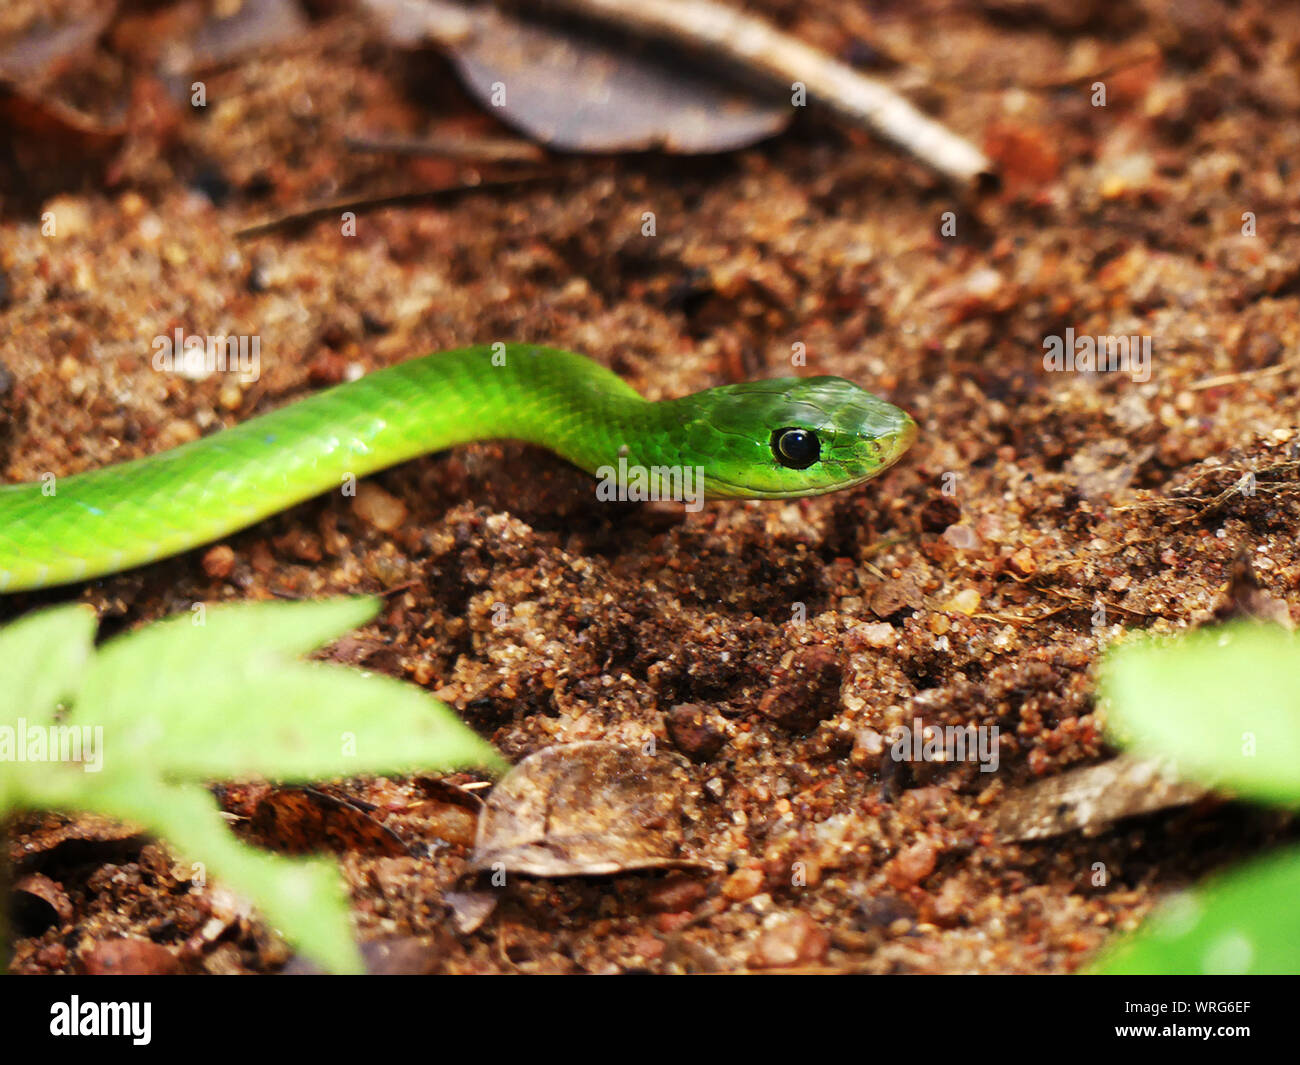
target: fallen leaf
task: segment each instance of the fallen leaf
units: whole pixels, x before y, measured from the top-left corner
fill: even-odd
[[[693,786],[679,756],[662,752],[650,757],[634,749],[601,742],[587,742],[546,748],[524,759],[492,790],[479,821],[477,841],[469,866],[474,871],[500,870],[544,877],[608,874],[641,869],[710,866],[684,854],[684,798],[693,795]]]
[[[264,844],[285,853],[297,854],[328,850],[336,852],[360,852],[370,855],[409,856],[411,850],[395,833],[358,805],[345,799],[308,787],[274,788],[257,803],[248,827]]]
[[[659,149],[680,154],[726,152],[747,146],[783,131],[794,112],[786,101],[765,100],[718,77],[704,66],[668,55],[663,49],[633,48],[609,36],[567,23],[562,27],[516,17],[485,6],[464,9],[456,5],[402,3],[399,16],[391,0],[370,0],[369,7],[395,44],[409,44],[418,34],[411,8],[428,10],[426,21],[468,87],[492,113],[545,145],[564,151],[617,152]],[[451,21],[455,32],[439,31]],[[463,14],[463,19],[447,17],[449,13]]]
[[[985,825],[1001,841],[1024,841],[1051,837],[1078,830],[1094,836],[1117,820],[1197,801],[1210,793],[1208,788],[1177,779],[1168,763],[1121,756],[1099,765],[1072,770],[1008,794]]]

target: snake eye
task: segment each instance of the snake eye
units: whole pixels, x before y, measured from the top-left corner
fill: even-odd
[[[813,431],[788,427],[775,430],[771,438],[771,450],[778,463],[788,468],[802,470],[814,464],[820,458],[820,444],[817,434]]]

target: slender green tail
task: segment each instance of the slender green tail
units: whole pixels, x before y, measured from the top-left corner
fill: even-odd
[[[495,345],[466,348],[419,358],[339,386],[170,451],[94,471],[0,488],[0,591],[12,592],[83,580],[157,560],[213,541],[304,500],[415,456],[476,440],[511,438],[543,446],[596,476],[632,469],[697,469],[709,496],[767,498],[817,494],[861,483],[894,463],[910,443],[916,428],[904,412],[839,378],[777,379],[716,388],[679,399],[648,403],[612,372],[575,353],[528,345]]]

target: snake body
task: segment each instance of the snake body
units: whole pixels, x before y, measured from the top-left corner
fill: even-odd
[[[508,438],[544,446],[588,472],[637,467],[692,467],[702,472],[706,497],[777,498],[818,494],[859,484],[889,467],[911,443],[916,428],[906,413],[839,377],[771,379],[715,388],[677,399],[648,402],[618,376],[582,355],[544,347],[497,344],[433,354],[376,372],[165,452],[67,477],[0,487],[0,591],[9,592],[64,584],[123,570],[207,544],[310,497],[418,455],[473,441]]]

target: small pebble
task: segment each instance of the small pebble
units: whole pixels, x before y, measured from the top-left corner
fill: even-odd
[[[854,739],[854,743],[850,756],[850,761],[855,765],[861,765],[874,760],[880,756],[884,749],[884,740],[882,736],[876,729],[866,728],[857,732]]]
[[[758,968],[778,968],[805,965],[818,962],[823,958],[830,945],[830,937],[828,932],[803,913],[797,913],[761,933],[749,963]]]
[[[174,953],[165,947],[147,940],[125,938],[108,940],[98,943],[80,958],[79,969],[87,975],[137,975],[176,974],[181,971],[181,965]]]
[[[210,548],[204,555],[202,559],[202,567],[207,576],[214,579],[223,579],[229,576],[233,570],[236,555],[228,545],[221,544]]]
[[[752,898],[762,890],[764,883],[764,875],[761,869],[755,868],[743,868],[737,870],[730,875],[724,883],[721,893],[727,898],[734,901],[741,901]]]
[[[62,238],[80,235],[88,231],[91,226],[91,217],[89,208],[86,201],[69,196],[56,196],[41,206],[42,234]],[[53,226],[53,233],[46,233],[47,218]]]
[[[833,716],[838,712],[841,680],[841,668],[837,655],[827,647],[813,646],[800,651],[789,668],[778,671],[779,680],[760,699],[759,712],[787,730],[805,733],[819,722]]]
[[[1026,547],[1013,554],[1009,560],[1009,568],[1019,576],[1026,577],[1033,575],[1038,568],[1032,552]]]
[[[979,546],[979,539],[975,531],[971,526],[964,524],[954,524],[948,526],[943,533],[943,539],[949,543],[953,548],[960,550],[973,550]]]
[[[878,649],[890,648],[895,644],[896,634],[893,626],[886,622],[874,622],[857,626],[854,630],[856,634],[866,646]]]
[[[976,589],[967,587],[956,593],[949,601],[945,608],[950,612],[960,613],[968,616],[974,613],[980,607],[981,597]]]
[[[239,409],[243,401],[243,393],[238,384],[231,382],[223,385],[219,393],[219,403],[225,410],[234,411]]]
[[[683,704],[672,708],[666,716],[665,721],[669,736],[676,748],[693,761],[700,763],[708,762],[719,752],[725,742],[725,735],[710,718],[705,708],[695,704]]]
[[[706,885],[698,879],[682,875],[673,875],[666,879],[652,890],[647,897],[647,906],[651,911],[667,913],[678,913],[691,910],[706,898],[708,893]]]
[[[938,851],[934,843],[926,838],[904,849],[885,866],[885,879],[896,889],[902,889],[914,886],[931,874],[935,867]]]
[[[390,532],[402,525],[407,516],[407,508],[403,502],[379,486],[370,482],[362,482],[357,487],[357,493],[353,503],[353,507],[358,516],[369,525],[384,532]]]

